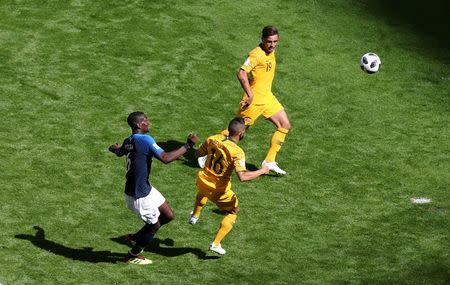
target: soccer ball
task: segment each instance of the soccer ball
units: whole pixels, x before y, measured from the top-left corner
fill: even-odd
[[[366,53],[361,57],[360,64],[361,69],[367,73],[371,74],[377,72],[381,66],[381,61],[379,57],[374,53]]]

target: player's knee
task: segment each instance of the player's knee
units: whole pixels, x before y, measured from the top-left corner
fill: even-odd
[[[159,217],[159,222],[161,226],[166,224],[170,222],[174,219],[174,215],[172,211],[171,211],[167,213],[161,213],[161,215]]]
[[[290,130],[291,126],[291,125],[288,119],[284,119],[284,120],[277,121],[273,121],[277,129],[278,130],[286,132]]]
[[[165,217],[167,221],[168,222],[172,221],[175,217],[174,218],[174,214],[171,210],[170,212],[165,214]]]
[[[290,120],[285,120],[287,121],[283,121],[281,125],[281,128],[288,130],[292,129],[291,128],[291,125],[289,121]]]

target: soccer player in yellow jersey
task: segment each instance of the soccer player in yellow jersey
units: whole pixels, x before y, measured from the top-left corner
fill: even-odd
[[[236,116],[244,118],[247,127],[252,126],[259,116],[263,115],[264,118],[270,120],[277,128],[272,137],[269,150],[262,164],[267,165],[271,171],[281,174],[287,173],[278,167],[278,164],[275,162],[277,154],[285,140],[286,135],[289,131],[291,127],[287,114],[283,107],[271,91],[276,66],[275,51],[278,41],[279,34],[277,29],[272,26],[265,26],[262,31],[262,40],[259,46],[252,50],[238,72],[237,76],[244,91],[244,93]],[[247,78],[249,72],[251,77]]]
[[[231,189],[231,176],[234,170],[240,181],[246,181],[254,179],[269,172],[269,168],[264,164],[261,169],[254,171],[246,171],[245,156],[244,151],[238,146],[238,142],[243,138],[246,128],[243,118],[235,117],[229,124],[228,129],[229,135],[220,134],[209,137],[199,148],[195,153],[196,158],[207,155],[205,166],[198,171],[196,184],[198,189],[193,211],[190,216],[190,223],[195,224],[200,216],[200,212],[208,199],[215,203],[219,209],[227,211],[221,223],[217,234],[209,249],[220,254],[225,254],[226,252],[221,245],[221,241],[231,230],[236,220],[239,211],[238,200],[235,193]]]

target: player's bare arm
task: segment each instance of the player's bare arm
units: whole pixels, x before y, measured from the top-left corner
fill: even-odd
[[[167,164],[175,160],[185,153],[188,149],[193,147],[198,141],[198,137],[197,134],[190,134],[187,139],[187,140],[186,144],[185,144],[178,149],[170,152],[163,152],[158,156],[156,156],[160,161],[166,164]]]
[[[240,102],[241,107],[239,108],[244,109],[245,109],[252,103],[253,97],[254,96],[250,86],[250,81],[249,79],[246,71],[242,69],[240,69],[237,74],[237,76],[243,89],[247,95],[247,98],[244,100]]]
[[[264,174],[268,174],[269,172],[269,168],[265,165],[264,164],[261,168],[255,171],[242,171],[236,172],[236,173],[238,177],[241,182],[248,181],[252,180]]]

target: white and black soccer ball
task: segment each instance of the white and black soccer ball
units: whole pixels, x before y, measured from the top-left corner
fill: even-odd
[[[361,69],[367,73],[372,74],[377,72],[381,66],[381,61],[377,54],[373,53],[366,53],[361,57],[360,64]]]

